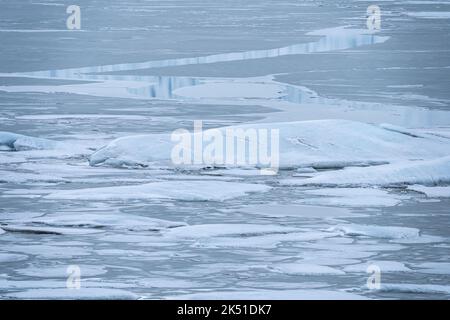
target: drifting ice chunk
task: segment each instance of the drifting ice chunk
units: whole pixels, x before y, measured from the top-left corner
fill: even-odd
[[[379,291],[386,292],[392,292],[415,293],[421,293],[442,294],[450,294],[450,286],[439,285],[425,284],[396,284],[382,283]]]
[[[326,266],[296,262],[290,263],[280,263],[272,265],[270,268],[277,272],[279,272],[291,275],[342,275],[346,273],[342,271],[334,268]]]
[[[3,227],[5,231],[21,233],[42,234],[65,235],[73,235],[88,234],[101,232],[100,230],[90,229],[68,228],[59,228],[49,227],[35,226],[13,225],[8,225]]]
[[[351,224],[347,225],[336,226],[328,229],[328,230],[333,232],[340,231],[347,235],[352,236],[366,236],[378,238],[397,239],[414,238],[419,237],[419,230],[415,228],[399,227],[386,226],[382,226],[362,225]]]
[[[0,253],[0,263],[14,262],[26,260],[27,258],[27,256],[26,255],[18,254],[4,253]]]
[[[422,193],[423,193],[428,197],[433,197],[431,198],[438,197],[450,197],[450,187],[430,187],[419,185],[414,185],[408,187],[409,190],[416,191]]]
[[[403,263],[394,261],[371,261],[371,262],[352,265],[347,266],[343,269],[348,272],[357,272],[366,273],[367,269],[370,265],[374,265],[379,267],[382,273],[387,272],[411,272],[412,270],[405,266]]]
[[[53,149],[57,144],[57,142],[45,139],[37,138],[8,132],[4,132],[0,131],[0,151],[11,151],[34,150]]]
[[[203,224],[199,225],[194,225],[170,229],[166,234],[169,236],[185,238],[199,238],[236,235],[244,236],[251,236],[275,234],[281,234],[299,231],[298,228],[268,225],[250,224]]]
[[[236,291],[217,291],[203,292],[181,295],[166,296],[167,299],[186,300],[203,300],[207,299],[218,300],[291,300],[357,300],[368,299],[360,295],[341,291],[321,290],[316,290],[310,289],[308,290],[256,290],[242,291],[244,290]]]
[[[324,168],[336,168],[358,165],[368,165],[388,163],[394,161],[416,159],[431,159],[450,155],[450,140],[434,136],[413,136],[409,133],[396,131],[365,123],[345,120],[315,120],[294,122],[249,124],[218,129],[223,140],[238,129],[249,130],[257,130],[264,129],[269,131],[266,140],[270,140],[270,130],[274,129],[279,130],[279,164],[281,168],[303,167]],[[114,140],[90,156],[90,165],[106,164],[115,166],[159,164],[172,165],[171,156],[172,151],[179,142],[172,142],[170,134],[152,134],[125,137]],[[190,151],[193,160],[194,141],[203,140],[199,132],[194,140],[194,133],[185,133],[183,137],[192,142]],[[223,142],[222,146],[223,154],[236,155],[236,146],[231,150],[226,150],[227,146]],[[198,152],[203,153],[210,143],[204,142]],[[223,159],[223,163],[216,161],[217,165],[236,166]],[[265,167],[258,157],[256,166]],[[273,141],[264,141],[270,146]],[[206,130],[204,135],[212,131]]]
[[[300,179],[296,182],[290,182],[290,184],[301,185],[359,186],[374,185],[379,185],[384,186],[396,184],[436,184],[450,182],[450,157],[443,157],[435,160],[419,161],[408,161],[366,168],[347,168],[341,171],[325,172],[308,179]]]
[[[17,273],[28,276],[32,277],[47,278],[67,278],[67,271],[68,265],[59,265],[57,266],[52,266],[48,267],[42,266],[31,266],[27,268],[17,270]],[[78,265],[82,273],[85,277],[89,277],[101,275],[107,273],[107,271],[104,267],[100,266],[92,265]]]
[[[39,217],[22,221],[25,223],[32,223],[43,224],[48,226],[65,227],[77,227],[100,228],[106,227],[116,229],[122,229],[134,231],[139,231],[160,230],[160,229],[177,227],[185,225],[185,223],[179,222],[175,222],[153,218],[134,215],[123,214],[84,214],[81,216],[78,214],[60,214],[56,215],[48,215],[43,217]]]
[[[170,199],[192,201],[221,201],[232,198],[242,196],[252,192],[265,192],[272,188],[264,185],[217,181],[164,181],[138,185],[128,186],[109,187],[59,191],[45,196],[49,199],[97,200],[117,200],[140,199]]]
[[[400,203],[402,199],[406,199],[408,197],[389,194],[387,191],[379,189],[367,188],[323,188],[325,189],[305,190],[303,193],[320,196],[328,196],[326,197],[301,199],[301,202],[311,204],[333,205],[342,206],[354,206],[352,207],[361,206],[365,207],[378,206],[394,206]]]
[[[31,289],[21,292],[9,293],[7,297],[15,299],[50,299],[91,300],[124,300],[122,299],[133,300],[138,299],[138,296],[131,292],[119,289],[103,288],[83,288],[83,287],[78,290],[58,289]]]

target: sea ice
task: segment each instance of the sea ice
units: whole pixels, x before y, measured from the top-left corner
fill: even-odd
[[[379,290],[383,292],[395,292],[410,293],[439,294],[443,294],[450,295],[450,286],[443,285],[423,284],[407,284],[401,283],[403,284],[397,283],[382,283]]]
[[[435,198],[442,197],[446,197],[446,198],[450,197],[450,188],[449,186],[445,186],[439,187],[437,186],[431,187],[419,185],[413,185],[408,187],[409,190],[416,191],[424,194],[428,197]]]
[[[0,252],[0,263],[15,262],[25,260],[28,258],[26,255]]]
[[[13,299],[31,299],[35,300],[44,299],[44,300],[53,299],[88,300],[126,300],[124,299],[134,300],[139,298],[137,295],[131,292],[119,289],[103,288],[85,288],[83,287],[78,290],[72,289],[30,289],[19,292],[8,293],[6,296]]]
[[[383,207],[394,206],[400,203],[403,199],[407,199],[408,197],[390,194],[386,190],[367,188],[326,188],[322,189],[306,190],[303,193],[320,196],[316,198],[307,198],[299,200],[301,203],[328,205],[337,206],[349,206],[374,207],[378,206]]]
[[[426,263],[422,263],[414,265],[415,268],[421,268],[419,269],[415,269],[416,272],[431,274],[437,274],[450,275],[450,262],[424,262]]]
[[[441,157],[441,158],[430,160],[402,161],[384,165],[374,166],[366,168],[346,168],[343,170],[323,172],[311,178],[303,179],[299,179],[295,183],[295,185],[316,185],[339,186],[363,186],[374,185],[387,186],[397,184],[430,184],[430,185],[450,182],[450,157]]]
[[[249,193],[256,192],[265,192],[271,189],[271,187],[259,184],[239,183],[234,182],[214,181],[165,181],[138,185],[82,189],[58,191],[45,196],[46,199],[61,199],[84,200],[119,200],[142,199],[170,199],[192,201],[222,201],[233,198],[243,196]]]
[[[219,300],[293,300],[365,300],[366,298],[360,295],[341,291],[335,291],[318,289],[316,290],[311,289],[307,290],[251,290],[247,291],[243,290],[235,291],[218,291],[202,292],[187,294],[166,296],[165,299],[188,300],[202,300],[206,299]]]
[[[105,228],[120,229],[134,231],[142,231],[161,230],[159,229],[178,227],[186,224],[182,222],[176,222],[154,218],[147,217],[129,214],[101,214],[85,213],[83,214],[53,214],[35,218],[22,220],[23,223],[28,223],[39,224],[47,226],[66,227],[80,227],[97,228]]]
[[[419,229],[403,227],[384,226],[364,225],[351,224],[347,225],[341,225],[332,227],[327,230],[333,232],[339,231],[342,232],[346,235],[353,236],[365,236],[377,238],[397,239],[414,238],[419,237]]]
[[[279,272],[291,275],[342,275],[346,273],[341,270],[337,269],[326,266],[318,265],[307,263],[301,261],[296,262],[282,263],[273,264],[269,268],[276,272]]]
[[[37,138],[9,132],[4,132],[0,131],[0,150],[7,151],[17,151],[39,149],[37,150],[47,149],[51,149],[56,148],[57,142],[45,139]]]
[[[281,123],[259,123],[214,129],[220,132],[224,139],[231,134],[230,130],[242,129],[244,130],[275,129],[279,130],[279,164],[281,168],[303,167],[326,168],[339,168],[348,166],[381,164],[395,161],[417,159],[432,159],[450,155],[450,140],[434,136],[426,137],[416,137],[397,131],[389,130],[382,127],[366,123],[344,120],[315,120],[311,121],[285,122]],[[97,165],[103,164],[116,166],[127,165],[133,166],[154,164],[173,165],[171,158],[173,149],[178,143],[171,141],[170,134],[153,134],[149,135],[127,136],[115,140],[98,150],[90,156],[90,165]],[[191,141],[201,139],[200,133],[184,133],[183,137]],[[236,147],[231,150],[226,150],[226,144],[222,144],[223,154],[236,154]],[[202,154],[209,144],[204,142],[200,149]],[[192,143],[190,151],[192,160],[195,147]],[[314,182],[323,175],[318,176],[307,180]],[[203,134],[208,134],[213,132],[206,129]],[[259,161],[255,166],[264,166]],[[224,164],[218,159],[217,164]],[[229,167],[234,165],[226,163]]]
[[[296,228],[283,226],[278,226],[270,224],[265,225],[255,224],[201,224],[199,225],[193,225],[169,229],[165,233],[167,236],[184,238],[203,238],[223,236],[237,236],[246,237],[262,235],[279,234],[284,234],[300,231]]]
[[[411,272],[412,270],[405,266],[403,263],[395,261],[388,261],[377,260],[373,261],[370,261],[366,263],[357,264],[346,266],[343,271],[350,272],[355,272],[366,273],[369,266],[374,265],[379,267],[382,273],[387,272]]]

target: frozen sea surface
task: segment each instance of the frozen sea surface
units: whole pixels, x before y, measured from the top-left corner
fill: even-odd
[[[65,5],[58,2],[18,4],[12,1],[2,1],[0,13],[0,291],[1,299],[45,298],[68,299],[230,299],[361,299],[450,298],[450,192],[449,35],[447,31],[450,2],[382,1],[382,32],[366,30],[366,1],[242,1],[170,0],[160,4],[130,0],[115,5],[108,1],[79,1],[82,14],[82,31],[65,30]],[[170,132],[181,127],[192,131],[193,120],[203,120],[205,129],[231,127],[279,128],[281,133],[281,169],[277,175],[262,175],[256,167],[203,167],[179,168],[170,165]],[[375,266],[381,271],[381,285],[376,291],[367,288],[368,268]],[[74,270],[80,270],[81,290],[66,288]]]

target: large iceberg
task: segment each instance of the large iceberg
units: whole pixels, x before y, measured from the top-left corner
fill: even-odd
[[[248,133],[240,142],[245,144],[245,158],[249,159],[251,132],[266,132],[265,137],[273,140],[267,142],[266,154],[277,152],[279,156],[277,167],[281,168],[310,167],[318,169],[341,168],[349,166],[368,166],[385,164],[402,161],[430,160],[450,155],[450,139],[429,134],[416,134],[411,130],[385,125],[377,125],[345,120],[316,120],[312,121],[285,122],[281,123],[259,123],[213,129],[195,133],[189,132],[183,134],[185,139],[193,142],[188,152],[188,158],[194,158],[199,149],[194,141],[205,141],[204,137],[223,137],[225,142],[229,135],[239,131]],[[159,165],[178,166],[173,162],[173,152],[177,145],[172,139],[171,134],[149,134],[118,138],[95,152],[90,157],[90,165],[136,166]],[[223,154],[231,154],[238,158],[237,148],[227,150],[227,143],[222,143]],[[207,163],[205,153],[211,145],[203,142],[200,151],[203,161]],[[214,160],[214,165],[227,167],[240,165],[227,163]],[[259,156],[254,163],[254,167],[266,167]],[[278,135],[277,144],[276,149],[273,143]],[[274,131],[278,131],[277,136],[271,135]]]

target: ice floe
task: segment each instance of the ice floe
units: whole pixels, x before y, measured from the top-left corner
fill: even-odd
[[[363,296],[352,293],[341,291],[336,291],[321,289],[303,289],[299,290],[257,290],[221,291],[216,291],[202,292],[187,294],[166,296],[165,299],[188,300],[202,300],[206,299],[219,300],[265,300],[269,299],[276,300],[363,300],[368,299]]]
[[[35,150],[52,149],[57,146],[57,142],[45,139],[32,137],[24,135],[7,132],[0,132],[0,151],[12,151]]]
[[[8,293],[6,296],[13,299],[30,299],[37,300],[42,299],[44,300],[53,299],[85,300],[135,300],[139,298],[139,296],[131,292],[120,289],[104,288],[85,288],[83,287],[79,289],[30,289],[24,291]]]
[[[0,252],[0,263],[14,262],[26,260],[28,257],[25,255],[20,254],[16,254]]]
[[[388,283],[382,283],[380,287],[379,291],[386,292],[393,292],[412,293],[435,294],[443,294],[450,295],[450,286],[443,285],[425,284],[420,284]]]
[[[370,165],[419,159],[432,159],[450,155],[450,140],[434,136],[416,137],[408,133],[403,133],[398,130],[387,129],[380,126],[359,122],[344,120],[316,120],[291,122],[251,124],[206,130],[203,135],[215,135],[219,133],[225,138],[233,134],[239,129],[245,130],[274,129],[279,130],[279,164],[281,168],[302,167],[325,168],[339,168],[349,166]],[[177,143],[172,141],[170,134],[153,134],[149,135],[129,136],[116,139],[94,153],[90,157],[90,165],[104,164],[117,166],[126,165],[143,165],[156,164],[172,165],[172,151]],[[200,133],[185,133],[180,135],[191,141],[202,138]],[[236,152],[235,148],[228,150],[225,143],[222,147],[224,155],[228,153],[232,155]],[[231,165],[223,159],[213,159],[215,164]],[[202,153],[210,145],[205,143],[200,149]],[[322,175],[309,179],[314,183],[315,179],[321,179]],[[193,142],[190,151],[193,155],[195,147]],[[401,168],[410,164],[397,165]],[[256,166],[264,164],[257,162]]]
[[[366,273],[369,266],[374,265],[380,268],[380,269],[382,273],[389,272],[411,272],[412,270],[405,266],[405,264],[400,262],[394,261],[376,260],[378,261],[372,261],[365,263],[350,265],[344,267],[344,271],[349,272],[355,272]]]
[[[288,181],[292,185],[316,185],[339,186],[363,186],[374,185],[387,186],[397,184],[428,184],[433,185],[450,182],[450,157],[442,157],[437,159],[416,161],[403,161],[390,164],[369,167],[367,168],[345,168],[344,170],[325,172],[319,174],[311,178],[305,179],[298,179],[298,181]]]
[[[340,231],[349,236],[365,236],[377,238],[398,239],[402,239],[415,238],[419,237],[419,229],[413,228],[404,227],[384,226],[364,225],[351,224],[347,225],[341,225],[332,227],[327,230],[334,232]]]
[[[65,235],[73,235],[88,234],[101,232],[101,230],[90,229],[72,228],[60,228],[40,226],[36,226],[18,225],[9,224],[3,226],[3,230],[10,232],[22,233],[41,234]]]
[[[309,241],[317,241],[329,237],[338,236],[338,233],[332,233],[316,231],[307,231],[303,232],[296,232],[271,234],[255,236],[239,237],[224,236],[209,238],[197,238],[195,245],[199,247],[216,248],[275,248],[281,243],[286,242],[299,243],[307,243],[310,245]]]
[[[408,190],[419,192],[424,194],[428,197],[433,198],[445,197],[446,198],[450,197],[450,187],[448,186],[443,186],[441,187],[437,186],[431,187],[419,185],[413,185],[408,187]]]
[[[358,215],[345,208],[336,208],[320,206],[302,205],[269,204],[263,204],[261,205],[246,206],[245,208],[239,209],[239,211],[254,215],[260,215],[270,217],[287,217],[310,218],[324,218],[343,217],[354,216]]]
[[[379,206],[381,207],[394,206],[402,202],[401,201],[409,198],[405,196],[391,194],[386,191],[381,189],[365,188],[325,188],[323,189],[306,190],[302,192],[309,195],[321,196],[322,197],[309,198],[298,200],[301,202],[311,204],[316,204],[336,206],[357,206],[366,207]],[[286,184],[286,182],[281,181],[282,184]]]
[[[16,272],[23,275],[32,277],[45,278],[62,278],[66,279],[68,275],[68,265],[54,266],[48,266],[50,267],[42,266],[33,266],[33,265],[26,268],[16,270]],[[80,264],[79,266],[82,276],[87,277],[102,275],[108,271],[102,266]]]
[[[35,173],[23,172],[0,170],[0,183],[14,183],[37,182],[44,182],[51,183],[68,182],[64,178],[53,175],[41,174]]]
[[[21,220],[22,223],[33,224],[39,224],[45,226],[59,227],[55,229],[60,231],[61,227],[67,227],[63,229],[74,229],[73,227],[82,228],[80,227],[95,228],[97,232],[103,228],[118,229],[134,231],[154,231],[169,228],[183,226],[186,224],[182,222],[177,222],[129,214],[103,214],[83,213],[83,215],[77,214],[69,214],[53,214],[35,218]]]
[[[192,201],[221,201],[242,196],[254,192],[265,192],[271,189],[271,187],[259,184],[242,183],[218,181],[165,181],[138,185],[81,189],[58,191],[45,196],[46,199],[96,200],[118,200],[141,199],[170,199]]]
[[[450,19],[450,11],[425,11],[421,12],[411,12],[405,13],[409,16],[417,18],[430,19]]]
[[[166,231],[166,236],[186,238],[204,238],[222,236],[252,236],[276,234],[282,234],[299,231],[299,228],[280,226],[269,224],[265,225],[253,224],[202,224],[200,225],[193,225],[175,228]]]
[[[418,264],[414,265],[415,268],[420,268],[414,270],[417,272],[431,274],[437,274],[450,275],[450,262],[425,262]]]
[[[276,272],[278,272],[290,275],[342,275],[346,273],[341,270],[327,266],[317,265],[309,263],[305,263],[301,261],[296,262],[288,262],[273,264],[269,268]]]

